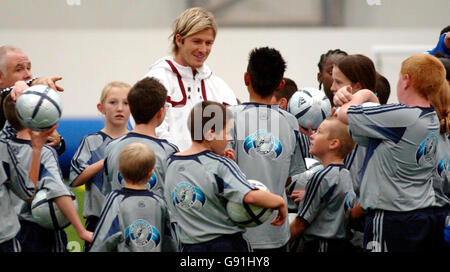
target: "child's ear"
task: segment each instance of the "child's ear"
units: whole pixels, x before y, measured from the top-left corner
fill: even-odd
[[[286,80],[282,79],[275,91],[279,91],[283,89],[285,85],[285,81]]]
[[[98,111],[103,114],[105,114],[103,107],[104,106],[100,103],[98,103],[97,106]]]
[[[278,103],[279,107],[285,110],[287,110],[288,100],[284,97],[280,99]]]
[[[250,84],[250,76],[247,71],[246,73],[245,71],[244,76],[244,82],[246,86],[249,86]]]
[[[166,109],[164,105],[163,107],[161,107],[157,114],[158,114],[158,118],[164,119],[165,117]]]
[[[214,140],[215,136],[214,135],[215,133],[213,129],[211,129],[207,131],[204,135],[204,140],[210,141]]]
[[[335,150],[339,149],[341,145],[341,141],[338,139],[332,139],[331,141],[330,139],[329,148],[331,150]]]

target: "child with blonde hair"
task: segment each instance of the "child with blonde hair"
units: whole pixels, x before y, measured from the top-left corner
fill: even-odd
[[[350,230],[349,226],[350,218],[350,210],[354,204],[355,195],[352,184],[352,179],[349,171],[345,167],[343,162],[345,157],[351,152],[355,144],[348,132],[347,126],[340,121],[335,117],[330,117],[323,121],[315,133],[310,136],[311,143],[309,152],[317,158],[323,165],[324,169],[317,172],[313,175],[307,184],[305,196],[300,204],[297,216],[290,225],[291,243],[303,234],[304,247],[304,251],[309,252],[328,252],[351,251],[353,250],[350,240]]]
[[[107,84],[103,89],[101,94],[100,101],[97,105],[97,109],[105,116],[105,124],[104,128],[97,132],[86,135],[82,140],[72,159],[69,178],[71,187],[77,187],[85,184],[85,195],[83,216],[86,218],[86,228],[91,231],[95,230],[105,198],[102,193],[104,152],[106,145],[113,139],[119,138],[128,132],[127,125],[130,114],[130,110],[128,104],[127,96],[131,86],[126,83],[118,81],[114,81]],[[87,251],[89,247],[89,243],[85,243],[85,250]]]
[[[93,252],[115,251],[122,252],[148,252],[177,251],[178,247],[175,234],[170,224],[169,215],[166,203],[161,196],[147,190],[146,185],[152,175],[156,160],[154,151],[147,144],[134,142],[127,145],[121,149],[119,157],[119,170],[122,175],[125,184],[124,188],[111,192],[108,196],[103,209],[101,220],[95,232],[91,250]]]

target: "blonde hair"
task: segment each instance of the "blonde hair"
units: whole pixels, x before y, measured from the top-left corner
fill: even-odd
[[[152,149],[146,145],[141,143],[131,143],[123,148],[120,153],[119,158],[119,170],[124,179],[128,182],[133,183],[141,183],[148,182],[148,175],[153,168],[155,164],[155,155]]]
[[[408,58],[402,62],[401,71],[402,76],[408,74],[411,80],[411,84],[416,90],[419,95],[430,101],[430,97],[437,93],[440,89],[443,83],[446,82],[446,73],[444,65],[435,57],[431,55],[427,54],[418,54]]]
[[[440,129],[441,133],[445,133],[450,134],[450,83],[444,82],[441,87],[440,91],[430,97],[430,104],[434,107],[438,117],[440,121]]]
[[[106,100],[111,89],[116,87],[117,88],[121,88],[128,89],[128,90],[132,87],[127,83],[119,81],[114,81],[109,83],[103,88],[100,98],[100,103],[103,104]]]
[[[333,116],[326,119],[325,120],[331,123],[330,124],[328,131],[329,133],[328,138],[329,140],[333,139],[337,139],[339,140],[341,145],[339,149],[338,148],[337,153],[341,158],[345,158],[353,149],[355,145],[355,143],[350,135],[348,131],[348,126],[342,122],[334,116]]]
[[[195,7],[186,10],[182,13],[179,16],[173,23],[173,31],[169,38],[173,39],[172,40],[172,46],[171,51],[174,55],[178,51],[178,47],[176,43],[176,35],[179,34],[182,40],[194,34],[207,29],[213,29],[215,38],[217,31],[217,24],[214,18],[213,14],[200,7]]]

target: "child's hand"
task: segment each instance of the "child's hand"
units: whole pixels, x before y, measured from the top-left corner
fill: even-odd
[[[351,86],[348,85],[341,88],[334,94],[333,101],[335,106],[339,107],[347,103],[352,100],[353,94],[352,96],[353,91]]]
[[[232,160],[235,160],[235,153],[234,149],[230,148],[226,148],[223,154],[221,155],[228,158]]]
[[[308,124],[308,129],[306,130],[301,126],[299,124],[299,131],[303,134],[304,134],[309,137],[313,134],[313,130],[312,129],[311,124]]]
[[[85,229],[83,230],[82,231],[82,232],[78,234],[81,239],[90,243],[92,242],[93,238],[93,232],[88,231]]]
[[[285,221],[287,217],[287,207],[286,202],[283,201],[283,205],[282,206],[278,208],[278,213],[277,215],[271,223],[272,225],[277,226],[282,226]]]
[[[293,190],[291,194],[291,198],[297,206],[298,206],[302,199],[303,199],[305,195],[305,191],[304,189],[300,189],[298,190]]]
[[[47,140],[48,141],[48,145],[54,147],[58,147],[60,145],[61,141],[61,137],[57,130],[54,130],[49,136]]]
[[[40,132],[38,131],[32,131],[31,129],[27,129],[28,132],[31,138],[32,146],[34,148],[42,148],[46,142],[48,138],[55,130],[57,126],[57,124],[55,124],[49,129],[45,131]]]
[[[30,87],[24,82],[26,81],[18,81],[14,84],[13,88],[11,92],[11,96],[12,100],[17,101],[18,98],[23,92],[24,91]]]

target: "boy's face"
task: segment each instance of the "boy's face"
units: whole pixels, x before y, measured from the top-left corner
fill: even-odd
[[[310,137],[310,148],[309,153],[319,158],[324,154],[328,152],[329,152],[329,145],[331,141],[329,138],[329,126],[330,124],[328,120],[324,120],[320,125],[316,131]]]
[[[228,144],[228,142],[232,140],[231,131],[233,127],[234,120],[232,119],[227,122],[227,123],[224,129],[216,133],[214,133],[214,139],[210,141],[210,146],[212,151],[217,154],[224,154],[226,148]]]
[[[127,95],[129,91],[128,89],[124,88],[113,87],[109,92],[104,102],[98,105],[99,111],[105,115],[106,122],[114,126],[119,126],[123,125],[127,123],[130,115],[130,110],[127,98]]]
[[[184,66],[188,66],[194,69],[201,68],[203,64],[209,56],[215,37],[213,29],[209,28],[204,30],[187,37],[183,41],[178,33],[177,36],[176,41],[178,48],[175,59],[178,63]]]

